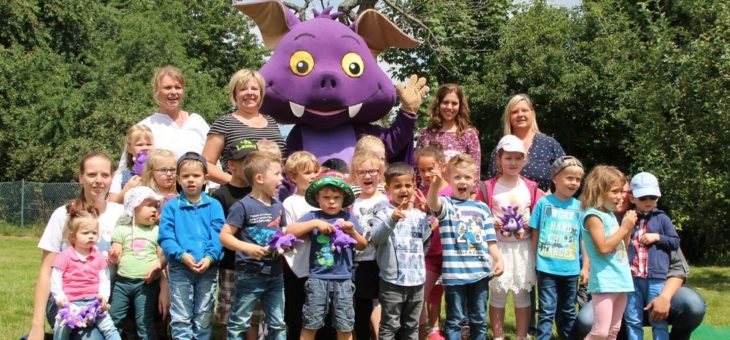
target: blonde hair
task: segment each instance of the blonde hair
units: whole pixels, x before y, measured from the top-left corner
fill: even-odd
[[[581,202],[581,209],[594,208],[599,208],[606,202],[603,202],[603,196],[610,191],[613,186],[617,185],[622,187],[626,182],[626,177],[619,169],[614,166],[598,165],[591,170],[585,179],[584,189],[579,198]]]
[[[74,246],[75,236],[81,225],[85,223],[92,223],[96,225],[98,231],[99,226],[98,223],[97,213],[87,210],[77,210],[70,205],[67,205],[67,220],[64,226],[63,237],[67,240],[70,245]]]
[[[473,127],[470,117],[470,111],[467,99],[463,92],[462,88],[458,84],[448,83],[441,85],[434,98],[429,104],[427,111],[430,118],[427,128],[432,131],[438,131],[442,126],[440,110],[440,105],[443,101],[446,95],[452,93],[456,94],[459,101],[459,109],[455,119],[457,130],[457,135],[461,136],[464,132]]]
[[[166,65],[166,66],[156,69],[154,75],[152,79],[152,94],[154,99],[157,104],[161,104],[157,97],[160,87],[161,81],[163,77],[168,76],[179,82],[182,87],[185,88],[185,79],[180,69],[174,66],[170,65]],[[182,94],[180,99],[181,101],[185,94]]]
[[[259,151],[263,151],[271,153],[278,157],[281,162],[282,155],[281,150],[278,144],[277,145],[274,141],[267,139],[261,139],[256,143],[258,152]]]
[[[316,156],[309,152],[305,151],[297,151],[288,156],[285,165],[285,170],[286,174],[289,178],[293,178],[301,172],[299,171],[305,170],[309,166],[313,166],[315,171],[319,173],[320,169],[320,165],[317,160]]]
[[[385,151],[385,146],[382,140],[376,136],[370,135],[363,135],[357,142],[355,148],[354,153],[365,151],[369,151],[374,152],[373,149],[376,148],[383,149],[381,150]]]
[[[257,71],[252,69],[244,68],[234,73],[229,82],[228,87],[229,99],[233,105],[237,105],[235,97],[236,91],[238,86],[246,84],[249,80],[254,79],[259,87],[259,92],[260,98],[258,106],[260,107],[263,102],[264,97],[265,93],[265,81],[262,75]]]
[[[131,168],[134,163],[133,159],[135,155],[132,154],[131,146],[132,146],[138,141],[142,138],[148,138],[154,145],[154,137],[151,129],[147,126],[140,124],[130,126],[127,130],[126,137],[126,148],[127,152],[126,157],[126,164],[128,168]]]
[[[378,154],[370,150],[362,150],[362,149],[354,153],[351,161],[350,172],[350,179],[356,179],[357,170],[361,164],[368,161],[372,161],[378,168],[381,175],[382,175],[385,169],[385,163],[380,158]]]
[[[475,160],[469,155],[464,153],[460,153],[450,158],[447,165],[448,170],[450,171],[457,168],[470,167],[474,167],[474,174],[476,177],[476,170],[477,166]]]
[[[261,174],[265,172],[272,163],[279,163],[280,159],[274,154],[269,152],[263,151],[254,151],[247,155],[243,163],[243,172],[246,180],[252,187],[255,183],[254,179],[257,174]]]
[[[510,112],[519,102],[524,101],[528,105],[530,109],[533,113],[533,117],[531,125],[530,130],[535,133],[540,133],[537,122],[536,115],[533,102],[530,97],[526,94],[516,94],[510,98],[506,106],[502,117],[503,129],[503,135],[508,135],[512,134],[512,131],[510,121]]]
[[[172,160],[172,164],[176,163],[177,159],[176,155],[172,151],[165,149],[153,149],[150,153],[146,163],[141,177],[141,181],[142,185],[147,186],[159,193],[160,189],[158,185],[154,179],[153,173],[158,164],[164,160]]]

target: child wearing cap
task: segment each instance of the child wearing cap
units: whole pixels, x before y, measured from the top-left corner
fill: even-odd
[[[583,165],[577,158],[570,156],[562,156],[554,161],[551,167],[552,181],[555,187],[554,192],[538,200],[533,210],[529,223],[532,235],[532,245],[537,257],[536,264],[539,308],[538,310],[537,339],[551,339],[553,319],[557,321],[557,332],[562,339],[575,339],[574,327],[576,316],[576,303],[578,283],[585,284],[589,270],[588,256],[583,256],[584,263],[581,271],[580,259],[582,251],[581,214],[580,201],[573,197],[580,187],[584,171]]]
[[[503,328],[506,302],[511,291],[513,296],[517,328],[517,339],[526,339],[531,316],[531,303],[530,294],[536,281],[534,253],[532,247],[532,235],[528,227],[531,213],[542,194],[536,183],[519,174],[527,163],[527,153],[522,140],[513,135],[503,136],[497,145],[496,157],[497,175],[479,185],[481,198],[486,203],[493,215],[498,246],[504,262],[504,275],[489,281],[489,313],[492,331],[496,340],[505,337]]]
[[[212,335],[212,314],[215,301],[218,269],[217,264],[222,254],[219,234],[224,222],[223,210],[221,204],[203,192],[208,177],[206,160],[199,153],[189,152],[178,159],[177,166],[178,185],[182,188],[180,195],[165,203],[161,217],[158,241],[169,264],[169,287],[171,303],[170,311],[171,319],[172,337],[176,339],[209,339]]]
[[[350,338],[354,325],[353,295],[355,287],[352,281],[353,247],[358,250],[364,250],[368,243],[362,235],[356,216],[344,210],[354,202],[354,194],[343,178],[325,175],[317,178],[309,185],[305,193],[305,199],[311,206],[318,206],[321,210],[308,213],[297,222],[288,226],[287,232],[299,237],[307,235],[311,238],[311,246],[309,254],[310,265],[309,278],[305,285],[305,303],[303,309],[301,339],[306,340],[313,339],[318,329],[324,325],[324,319],[331,308],[334,319],[333,324],[337,332],[337,338]],[[355,245],[338,248],[333,247],[334,235],[346,236],[335,232],[338,224],[341,231],[355,241]]]
[[[657,178],[649,172],[641,172],[631,179],[632,202],[635,206],[638,217],[635,225],[630,234],[630,239],[628,243],[628,252],[629,262],[635,290],[628,295],[627,305],[624,314],[624,319],[626,323],[628,340],[643,339],[643,324],[644,308],[661,293],[667,278],[670,260],[670,252],[679,248],[680,240],[675,228],[666,213],[656,208],[658,200],[661,194]],[[653,339],[669,339],[669,334],[668,324],[666,320],[651,320]]]
[[[109,261],[118,265],[112,292],[112,302],[110,310],[110,315],[117,328],[122,330],[121,325],[133,306],[132,314],[136,322],[137,336],[141,339],[157,338],[155,327],[155,319],[158,307],[158,298],[162,285],[168,285],[164,272],[166,261],[158,244],[159,205],[163,197],[147,186],[139,186],[131,189],[124,195],[124,213],[120,219],[120,224],[115,227],[112,237],[112,246],[109,252]]]
[[[285,225],[283,219],[283,207],[276,197],[277,188],[283,180],[279,157],[271,153],[262,151],[253,151],[243,160],[243,171],[247,182],[251,184],[251,192],[232,206],[220,235],[220,240],[225,247],[236,252],[235,257],[235,284],[234,295],[227,327],[227,339],[240,339],[250,329],[252,317],[256,303],[260,301],[264,309],[269,339],[284,340],[287,333],[284,318],[284,287],[281,258],[272,253],[268,247],[273,236]]]

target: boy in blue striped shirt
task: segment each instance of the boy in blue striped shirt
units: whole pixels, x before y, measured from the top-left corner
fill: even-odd
[[[486,304],[488,297],[488,282],[491,277],[501,275],[503,271],[502,257],[497,247],[496,236],[489,208],[483,202],[471,199],[471,193],[477,179],[475,161],[467,155],[461,154],[451,158],[447,166],[448,182],[453,191],[451,197],[439,196],[438,191],[444,179],[441,174],[441,169],[435,168],[432,173],[432,181],[427,200],[430,209],[436,214],[440,224],[440,233],[443,249],[442,280],[445,287],[446,307],[445,335],[448,340],[461,339],[461,321],[467,316],[470,326],[470,339],[486,339],[487,332],[486,315]],[[468,310],[464,311],[464,305]]]

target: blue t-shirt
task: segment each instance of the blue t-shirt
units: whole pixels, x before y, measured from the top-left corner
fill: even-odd
[[[490,211],[486,204],[480,201],[470,200],[461,200],[450,197],[442,196],[438,199],[442,206],[441,213],[437,217],[440,223],[440,234],[443,252],[442,273],[443,285],[462,285],[476,282],[491,275],[491,258],[488,251],[488,242],[496,242],[496,236]]]
[[[226,223],[239,229],[235,235],[237,239],[262,246],[268,246],[271,239],[277,230],[281,230],[284,225],[283,217],[284,211],[282,204],[277,200],[273,198],[270,206],[265,204],[254,198],[249,194],[239,201],[235,203],[230,209]],[[235,266],[236,270],[245,270],[248,272],[254,272],[266,275],[278,275],[282,273],[282,265],[280,256],[267,256],[260,260],[255,259],[238,250],[236,253]]]
[[[344,248],[342,252],[338,252],[332,249],[331,238],[331,234],[322,234],[315,228],[310,232],[311,245],[309,258],[310,260],[310,272],[309,277],[321,279],[352,279],[352,272],[354,246]],[[342,211],[336,215],[328,215],[321,211],[313,211],[303,216],[298,222],[304,222],[317,219],[323,220],[333,225],[339,218],[354,223],[356,232],[363,233],[355,215]]]
[[[554,195],[548,195],[539,200],[535,205],[532,216],[529,222],[529,227],[539,231],[537,246],[537,253],[536,270],[546,273],[564,276],[572,276],[580,274],[580,256],[581,218],[580,201],[572,197],[565,201],[561,200]]]
[[[633,281],[630,270],[626,248],[623,240],[618,243],[615,250],[606,255],[601,255],[597,250],[588,230],[585,227],[585,220],[590,216],[594,215],[600,218],[604,226],[604,235],[607,238],[616,233],[619,229],[619,225],[613,213],[606,213],[593,208],[589,208],[584,212],[583,223],[583,230],[586,234],[584,241],[586,247],[586,251],[590,259],[590,274],[588,288],[588,293],[603,293],[634,292]]]

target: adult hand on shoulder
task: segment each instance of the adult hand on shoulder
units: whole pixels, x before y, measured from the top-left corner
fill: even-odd
[[[426,79],[422,77],[420,78],[413,73],[405,85],[401,83],[396,84],[396,90],[401,102],[401,110],[408,113],[417,114],[419,108],[423,100],[423,97],[429,92],[429,88],[426,84]]]
[[[653,300],[643,309],[647,311],[651,310],[649,317],[651,321],[661,321],[667,319],[670,309],[671,305],[670,298],[660,294]]]

